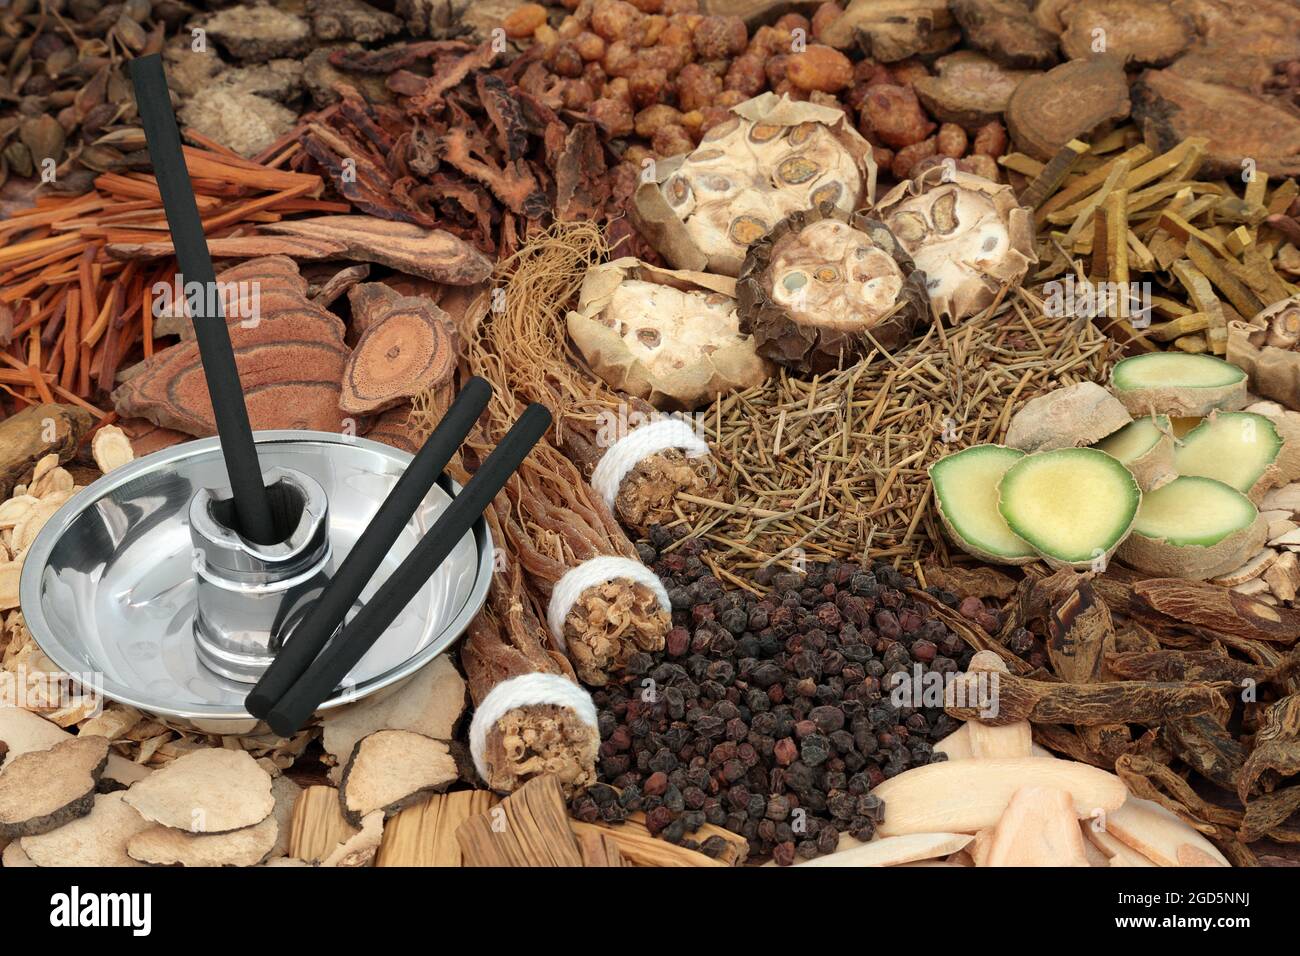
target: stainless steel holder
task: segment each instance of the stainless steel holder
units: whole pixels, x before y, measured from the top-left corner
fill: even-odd
[[[233,517],[233,500],[229,490],[200,489],[190,501],[189,522],[197,583],[194,634],[199,660],[218,675],[243,683],[255,683],[271,662],[296,621],[327,584],[332,571],[328,500],[321,484],[300,471],[278,467],[262,474],[274,511],[292,530],[281,544],[263,545],[250,541],[226,525]]]

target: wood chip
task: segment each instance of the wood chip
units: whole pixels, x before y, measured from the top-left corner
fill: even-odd
[[[322,862],[357,832],[341,814],[338,789],[326,786],[312,786],[304,789],[295,804],[287,850],[289,856],[314,864]]]
[[[1211,579],[1213,583],[1229,587],[1240,585],[1261,575],[1271,566],[1278,556],[1278,552],[1270,548],[1266,548],[1243,565],[1228,574],[1217,577]]]
[[[562,787],[555,775],[540,775],[530,780],[488,812],[470,817],[457,831],[457,839],[461,846],[466,866],[582,866],[582,857],[568,819]]]
[[[489,811],[497,801],[496,795],[487,790],[463,790],[445,794],[435,794],[424,801],[400,811],[384,826],[384,838],[374,865],[381,867],[457,867],[462,865],[462,851],[454,833],[471,816]]]
[[[265,821],[274,808],[271,777],[247,752],[217,748],[203,748],[179,757],[129,789],[125,800],[147,819],[171,828],[197,834],[216,834],[248,828]]]
[[[1280,555],[1264,573],[1263,578],[1273,595],[1283,602],[1292,602],[1296,599],[1297,591],[1300,587],[1300,560],[1294,552],[1289,551]]]

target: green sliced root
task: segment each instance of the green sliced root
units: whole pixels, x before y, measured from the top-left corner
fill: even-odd
[[[1178,477],[1174,466],[1175,442],[1170,419],[1164,415],[1138,419],[1091,446],[1114,457],[1131,471],[1144,492],[1156,489]]]
[[[1266,492],[1284,481],[1279,463],[1283,450],[1283,441],[1273,421],[1264,416],[1245,412],[1229,412],[1213,414],[1185,436],[1175,453],[1175,468],[1179,475],[1212,478],[1231,486],[1258,503]]]
[[[1109,454],[1090,448],[1057,449],[1024,457],[1009,468],[999,484],[999,509],[1011,530],[1029,543],[1046,563],[1055,568],[1104,570],[1108,560],[1130,531],[1143,496],[1137,482],[1129,470]]]
[[[1132,415],[1164,414],[1174,416],[1203,416],[1216,409],[1241,409],[1247,402],[1247,375],[1242,369],[1214,356],[1176,352],[1156,352],[1126,358],[1116,364],[1111,374],[1111,389]]]
[[[1023,452],[1002,445],[974,446],[945,457],[930,467],[929,471],[940,516],[951,540],[964,551],[989,563],[1024,564],[1037,560],[1037,553],[1029,544],[1011,531],[998,509],[998,484],[1007,470],[1024,456]]]
[[[1145,495],[1131,534],[1120,547],[1117,557],[1136,569],[1154,575],[1202,580],[1230,573],[1240,568],[1264,548],[1267,538],[1267,524],[1251,501],[1237,489],[1209,477],[1181,476],[1157,490]]]

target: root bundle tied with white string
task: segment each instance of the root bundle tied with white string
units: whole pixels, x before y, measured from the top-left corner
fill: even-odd
[[[496,575],[485,610],[471,624],[461,654],[475,711],[470,730],[471,753],[477,770],[492,790],[511,793],[526,781],[541,774],[555,774],[566,792],[580,791],[596,781],[595,763],[600,740],[594,705],[588,693],[578,685],[570,662],[561,654],[547,650],[547,638],[523,586],[519,567]]]
[[[500,264],[492,308],[482,322],[465,332],[472,371],[489,379],[500,392],[547,405],[555,413],[555,442],[581,468],[581,477],[591,481],[606,504],[628,528],[643,533],[650,525],[674,519],[673,502],[679,492],[708,498],[715,468],[706,444],[683,422],[665,418],[646,402],[613,391],[586,370],[585,364],[566,338],[566,310],[579,291],[586,271],[604,257],[608,249],[596,223],[557,223],[527,242],[515,255]]]

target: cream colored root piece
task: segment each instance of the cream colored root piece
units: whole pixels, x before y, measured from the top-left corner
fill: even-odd
[[[966,725],[971,758],[975,759],[1032,757],[1032,727],[1029,721],[1024,720],[1001,726],[989,726],[976,721],[969,721]],[[967,673],[993,673],[1004,674],[1008,672],[1007,664],[994,651],[981,651],[972,656]]]
[[[200,867],[223,866],[250,867],[263,862],[274,849],[278,835],[278,824],[272,815],[256,825],[233,831],[218,833],[195,833],[163,826],[154,826],[131,837],[127,844],[127,854],[135,860],[156,865],[174,865]]]
[[[1103,387],[1093,382],[1084,381],[1073,385],[1055,389],[1026,403],[1010,420],[1005,441],[1007,445],[1028,452],[1091,445],[1112,434],[1132,422],[1132,417],[1122,403]]]
[[[986,866],[1085,867],[1089,865],[1071,794],[1058,788],[1029,786],[1016,791],[990,837],[985,860]]]
[[[1151,801],[1131,796],[1118,810],[1108,813],[1104,819],[1105,831],[1160,866],[1173,867],[1215,866],[1226,867],[1231,865],[1219,850],[1202,834],[1167,809]]]
[[[941,858],[963,850],[973,839],[969,835],[953,833],[915,833],[906,835],[879,839],[804,862],[797,865],[813,867],[885,867]]]
[[[112,425],[105,425],[98,430],[91,442],[92,457],[102,473],[106,474],[117,468],[134,460],[133,448],[125,433],[119,427]]]
[[[274,809],[271,777],[248,752],[217,748],[206,748],[183,755],[132,786],[123,798],[147,819],[171,828],[194,833],[212,834],[244,829],[264,821]]]
[[[131,838],[153,826],[122,800],[122,793],[96,794],[90,814],[42,835],[21,838],[22,850],[35,865],[45,867],[137,867],[143,865],[127,856],[127,845]]]
[[[1087,817],[1099,810],[1110,812],[1122,805],[1129,793],[1118,776],[1081,763],[1037,757],[945,761],[909,770],[883,782],[873,792],[885,802],[886,816],[878,831],[881,837],[924,832],[973,833],[996,825],[1016,791],[1024,787],[1050,787],[1064,790],[1072,795],[1077,818]]]
[[[1108,857],[1110,867],[1155,867],[1157,864],[1118,839],[1112,834],[1096,826],[1094,821],[1081,821],[1082,831],[1086,839]]]

